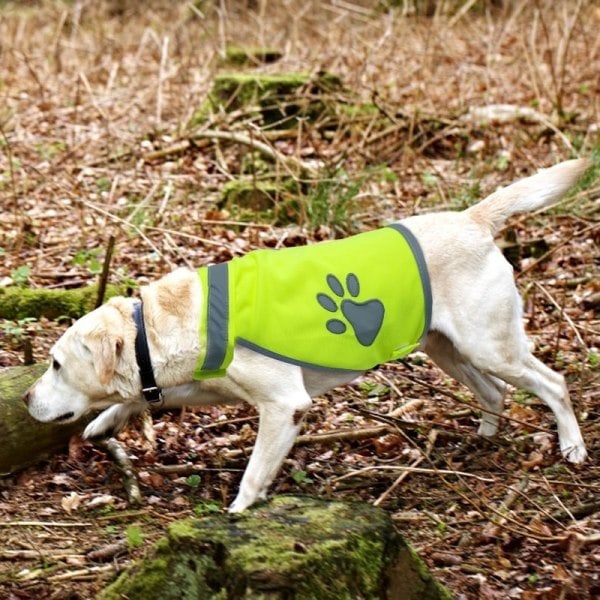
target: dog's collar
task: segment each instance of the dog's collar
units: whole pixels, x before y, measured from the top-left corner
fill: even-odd
[[[155,380],[151,362],[143,316],[143,306],[142,301],[135,303],[133,311],[133,319],[137,328],[135,343],[135,349],[136,359],[142,384],[142,392],[145,398],[148,403],[156,403],[162,401],[162,389],[158,387]]]

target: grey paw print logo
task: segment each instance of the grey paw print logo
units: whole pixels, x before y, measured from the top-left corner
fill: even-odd
[[[360,283],[355,274],[349,273],[346,277],[345,288],[336,276],[332,274],[327,275],[326,280],[331,291],[337,298],[324,293],[317,294],[317,300],[321,307],[332,313],[341,312],[340,318],[334,318],[327,321],[326,327],[332,334],[343,334],[347,329],[346,321],[352,328],[356,338],[361,345],[368,346],[373,344],[381,328],[385,311],[383,303],[377,299],[372,299],[362,302],[354,300],[360,295]]]

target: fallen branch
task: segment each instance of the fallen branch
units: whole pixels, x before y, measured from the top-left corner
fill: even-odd
[[[98,442],[99,445],[108,451],[124,475],[124,480],[123,482],[127,495],[129,505],[141,505],[143,501],[138,482],[135,470],[124,448],[115,438],[112,437]]]
[[[223,140],[248,146],[253,149],[258,151],[266,157],[275,162],[281,163],[291,174],[312,176],[316,176],[317,172],[312,165],[294,157],[282,154],[273,147],[261,141],[255,139],[240,132],[229,132],[209,129],[195,133],[191,139],[202,139],[206,138]]]
[[[118,554],[127,551],[128,547],[127,539],[123,539],[116,542],[105,545],[95,550],[91,551],[86,554],[86,559],[93,562],[101,562],[111,560]]]
[[[359,429],[345,430],[339,430],[327,433],[298,436],[295,443],[297,445],[304,445],[320,443],[325,444],[329,444],[341,441],[353,441],[371,438],[380,436],[390,432],[390,427],[386,425],[372,427]],[[249,449],[238,449],[231,450],[225,454],[225,459],[235,459],[249,454]]]

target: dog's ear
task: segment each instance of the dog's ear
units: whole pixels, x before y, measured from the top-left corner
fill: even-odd
[[[113,379],[119,357],[123,347],[123,337],[120,335],[112,334],[105,331],[97,331],[87,337],[85,344],[91,353],[94,367],[99,379],[100,383],[105,386]]]

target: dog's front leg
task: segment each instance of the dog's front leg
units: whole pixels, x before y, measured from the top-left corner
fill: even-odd
[[[83,438],[86,439],[111,436],[117,434],[120,430],[124,428],[130,418],[143,412],[147,407],[146,402],[131,402],[133,403],[116,404],[111,406],[102,412],[92,421],[86,427],[83,434]]]
[[[295,397],[289,397],[278,400],[271,399],[267,402],[259,404],[259,426],[257,438],[250,460],[242,479],[237,497],[229,508],[229,512],[236,513],[242,511],[253,503],[259,498],[264,499],[269,485],[277,473],[283,461],[290,450],[299,431],[302,419],[304,415],[311,405],[311,400],[306,392],[297,393]]]

